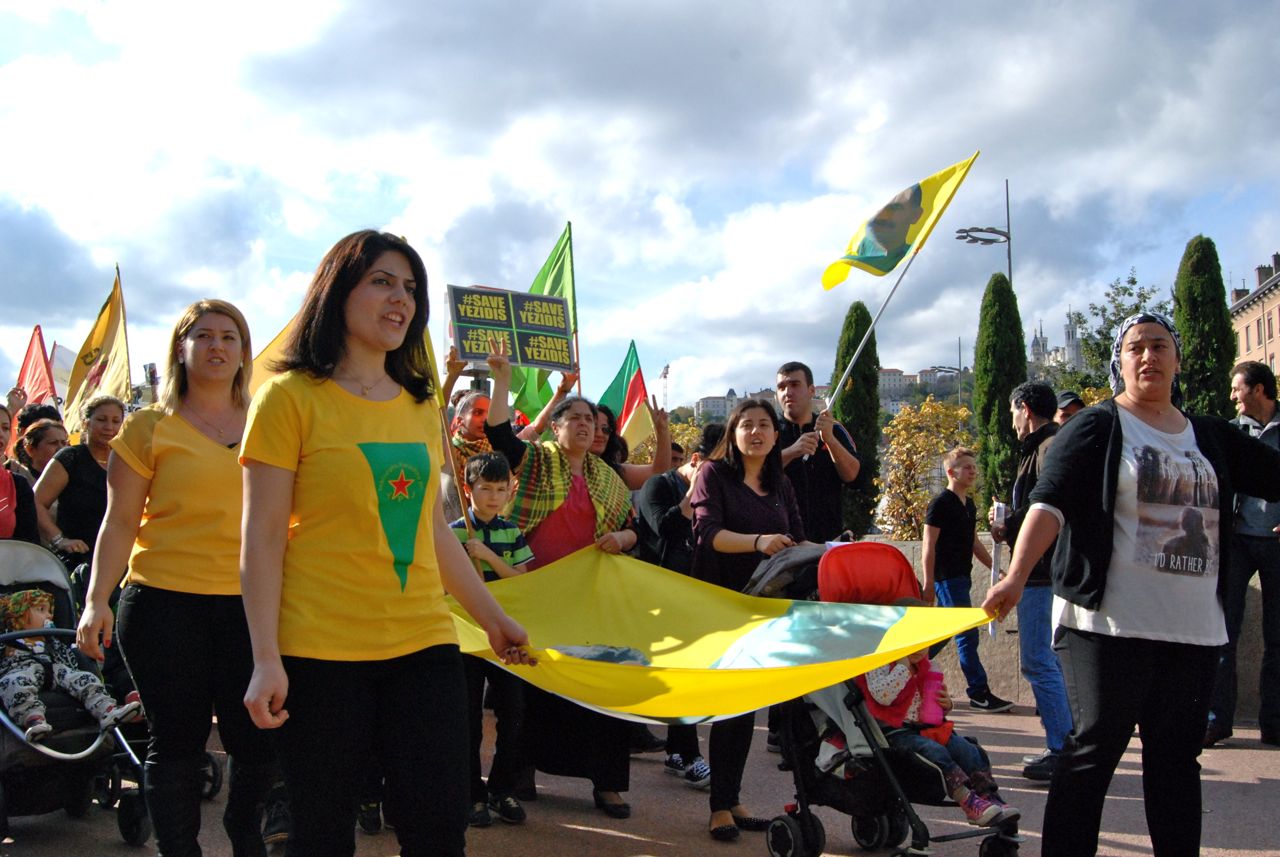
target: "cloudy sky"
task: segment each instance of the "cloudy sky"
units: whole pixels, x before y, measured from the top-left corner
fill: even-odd
[[[1280,249],[1280,93],[1273,70],[1280,4],[1253,2],[1137,2],[872,4],[851,2],[447,2],[223,0],[217,4],[142,0],[0,0],[0,385],[12,382],[34,323],[52,340],[78,347],[111,285],[113,264],[122,267],[134,366],[162,359],[164,338],[183,306],[202,296],[229,298],[243,308],[261,345],[290,318],[321,255],[341,235],[370,226],[405,234],[426,258],[438,349],[445,283],[526,288],[568,220],[573,223],[585,393],[601,392],[634,338],[653,392],[663,364],[671,364],[669,404],[769,384],[780,361],[802,358],[826,381],[842,318],[854,299],[877,309],[893,282],[855,272],[842,287],[823,293],[819,278],[859,224],[901,188],[981,149],[982,155],[887,310],[878,334],[880,362],[907,370],[955,362],[958,337],[969,365],[982,291],[990,274],[1005,267],[1004,251],[952,241],[955,228],[1004,224],[1004,180],[1011,186],[1014,281],[1025,329],[1042,319],[1052,344],[1061,344],[1064,311],[1099,299],[1107,283],[1136,267],[1141,284],[1169,287],[1187,239],[1201,232],[1216,240],[1224,271],[1238,285]]]

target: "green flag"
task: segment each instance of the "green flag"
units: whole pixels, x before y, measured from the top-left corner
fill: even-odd
[[[414,561],[416,539],[428,485],[427,479],[432,478],[430,456],[422,443],[363,443],[358,445],[369,466],[374,483],[382,529],[393,557],[393,566],[403,592],[407,584],[408,568]]]
[[[567,223],[565,228],[554,248],[532,283],[528,293],[561,297],[567,301],[571,334],[577,334],[571,223]],[[554,396],[554,390],[549,381],[550,372],[546,370],[527,368],[516,366],[513,370],[511,389],[515,399],[515,407],[524,413],[532,420]]]

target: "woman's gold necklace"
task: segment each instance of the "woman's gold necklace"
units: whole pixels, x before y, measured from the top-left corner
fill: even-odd
[[[189,402],[186,406],[189,412],[195,416],[201,423],[215,432],[220,440],[224,440],[226,436],[224,429],[210,421],[198,412]]]
[[[354,383],[359,387],[360,395],[366,397],[377,387],[390,377],[385,374],[372,383],[367,385],[357,378],[353,376],[345,376],[339,380],[348,380]]]

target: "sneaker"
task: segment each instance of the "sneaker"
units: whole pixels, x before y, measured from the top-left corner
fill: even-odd
[[[502,821],[511,824],[523,823],[526,819],[526,813],[519,801],[513,795],[505,795],[501,796],[491,796],[489,800],[489,808],[496,813]]]
[[[683,758],[679,753],[668,754],[664,762],[664,769],[666,773],[679,776],[683,776],[688,766],[684,763]]]
[[[1000,698],[988,690],[984,695],[971,697],[969,701],[969,707],[975,709],[992,713],[996,713],[1008,711],[1014,707],[1014,703],[1010,701]]]
[[[46,720],[44,716],[38,714],[27,718],[24,724],[25,728],[24,739],[29,742],[36,742],[52,732],[53,728]]]
[[[711,781],[711,768],[703,757],[697,756],[683,773],[683,778],[686,784],[692,788],[699,789],[709,789]]]
[[[1030,780],[1040,782],[1047,782],[1051,780],[1060,758],[1059,754],[1049,753],[1043,758],[1035,762],[1026,765],[1023,769],[1022,776]]]
[[[998,797],[992,796],[987,798],[1000,809],[1000,813],[993,823],[1001,825],[1019,820],[1021,815],[1020,810],[1005,803]]]
[[[766,743],[766,748],[768,752],[777,753],[781,753],[780,739],[778,732],[770,731],[767,736]]]
[[[470,827],[483,828],[489,827],[492,823],[492,818],[489,812],[487,801],[478,801],[472,803],[471,809],[468,815],[468,824]]]
[[[145,712],[141,706],[142,705],[139,692],[136,690],[132,690],[126,695],[124,700],[126,704],[137,702],[140,706],[133,716],[124,722],[132,723],[145,722]]]
[[[111,729],[122,722],[129,721],[140,711],[142,706],[140,701],[134,701],[119,705],[110,705],[103,713],[99,720],[100,726],[103,730]]]
[[[984,827],[993,825],[1002,815],[1003,810],[1000,804],[980,795],[976,791],[970,790],[964,799],[960,802],[960,806],[966,818],[971,825]]]
[[[372,835],[380,832],[382,825],[381,805],[377,801],[368,803],[361,803],[358,810],[357,823],[360,830],[364,833]]]
[[[1030,755],[1024,755],[1021,762],[1025,765],[1030,765],[1041,761],[1048,756],[1052,754],[1052,751],[1047,748],[1038,754]]]
[[[288,841],[291,824],[291,816],[288,800],[283,787],[273,787],[269,793],[264,807],[262,836],[264,844],[269,846],[282,845]]]

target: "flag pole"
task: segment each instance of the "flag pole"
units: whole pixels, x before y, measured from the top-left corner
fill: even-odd
[[[570,280],[574,286],[574,293],[571,308],[571,319],[573,334],[575,363],[578,371],[577,388],[577,395],[582,398],[582,377],[581,356],[576,313],[576,274],[574,266],[572,235],[572,226],[571,221],[566,221],[566,230],[568,234]]]
[[[843,388],[853,368],[868,342],[875,329],[875,327],[894,295],[917,254],[912,252],[894,285],[886,297],[875,315],[839,381],[832,389],[825,411],[830,413],[835,399]]]

